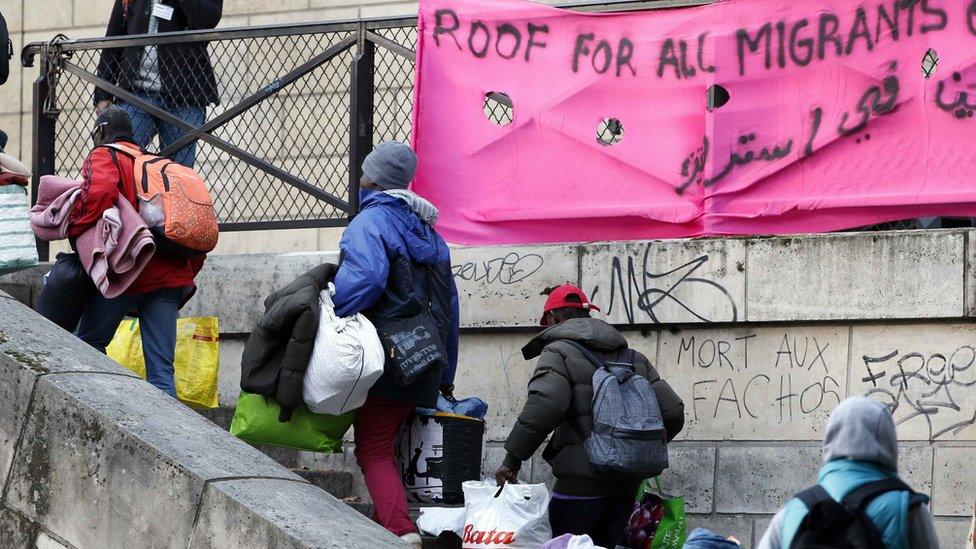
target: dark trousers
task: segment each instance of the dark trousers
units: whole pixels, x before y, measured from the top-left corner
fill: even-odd
[[[89,300],[77,328],[76,335],[103,354],[127,313],[137,309],[140,319],[140,328],[148,382],[175,398],[174,358],[177,335],[177,322],[179,307],[187,292],[187,288],[167,288],[140,294],[124,295],[108,299],[99,294]]]
[[[612,548],[619,544],[622,539],[627,523],[634,508],[634,496],[610,496],[601,498],[572,500],[554,498],[549,501],[549,518],[554,538],[564,534],[582,535],[587,533],[597,546]]]

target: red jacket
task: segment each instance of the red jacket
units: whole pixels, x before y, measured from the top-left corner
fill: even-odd
[[[135,161],[126,155],[117,153],[105,147],[98,147],[91,152],[86,160],[82,170],[83,183],[82,198],[76,205],[74,219],[69,228],[69,236],[73,239],[95,224],[105,211],[113,206],[121,193],[133,206],[138,207],[133,171]],[[138,278],[127,290],[125,294],[138,294],[165,288],[194,287],[194,279],[203,265],[205,255],[190,259],[165,255],[157,251]]]

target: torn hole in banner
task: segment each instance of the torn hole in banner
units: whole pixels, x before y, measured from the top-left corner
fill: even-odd
[[[921,68],[922,74],[926,80],[935,74],[939,60],[938,55],[935,49],[929,48],[922,58]]]
[[[600,123],[597,129],[597,141],[601,144],[607,146],[616,145],[622,141],[624,134],[624,128],[620,120],[616,118],[604,118]]]
[[[706,105],[708,112],[711,112],[722,107],[727,104],[730,98],[730,95],[727,89],[723,86],[715,84],[707,88]]]
[[[493,91],[486,94],[483,106],[483,111],[486,118],[495,125],[503,126],[511,124],[514,118],[514,108],[512,100],[506,93],[496,92]]]

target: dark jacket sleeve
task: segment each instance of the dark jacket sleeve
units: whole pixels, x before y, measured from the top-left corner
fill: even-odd
[[[105,48],[102,52],[97,69],[97,75],[112,84],[118,84],[124,48]],[[119,36],[126,34],[122,0],[116,0],[114,4],[105,36]],[[106,91],[96,87],[94,91],[94,105],[104,100],[112,100],[113,96]]]
[[[267,309],[248,339],[242,358],[242,372],[241,387],[245,391],[275,398],[281,408],[280,421],[289,421],[293,409],[303,404],[302,389],[303,380],[313,348],[320,314],[318,299],[318,289],[306,275],[292,283],[304,285],[290,294],[274,293],[266,302]]]
[[[290,419],[292,411],[303,404],[303,381],[312,353],[319,322],[320,312],[317,288],[310,286],[289,297],[293,304],[297,316],[284,351],[282,366],[277,389],[276,400],[281,407],[281,422]]]
[[[280,365],[280,357],[287,342],[287,335],[295,321],[288,310],[286,299],[277,299],[273,293],[265,302],[266,310],[253,329],[245,345],[242,357],[241,387],[244,391],[268,397],[276,397],[277,385],[279,376],[277,370]]]
[[[543,351],[528,387],[528,398],[505,444],[507,455],[505,465],[516,470],[521,462],[528,460],[544,442],[547,436],[563,422],[570,407],[572,394],[571,385],[566,368],[564,356],[555,350],[548,348]]]
[[[684,425],[684,403],[667,382],[662,379],[656,370],[643,355],[638,354],[638,359],[648,371],[647,379],[650,381],[660,408],[668,442],[674,439],[681,431]]]
[[[222,15],[222,0],[175,0],[175,4],[180,7],[185,14],[188,24],[188,30],[211,29],[216,27],[220,20]]]

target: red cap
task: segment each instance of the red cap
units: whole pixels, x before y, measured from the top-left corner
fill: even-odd
[[[548,297],[544,307],[543,317],[540,321],[541,325],[546,326],[545,315],[550,311],[563,308],[576,308],[590,310],[600,311],[600,308],[590,303],[584,292],[579,288],[571,284],[564,284],[552,290]],[[578,300],[570,301],[566,298],[570,296],[576,296]]]

